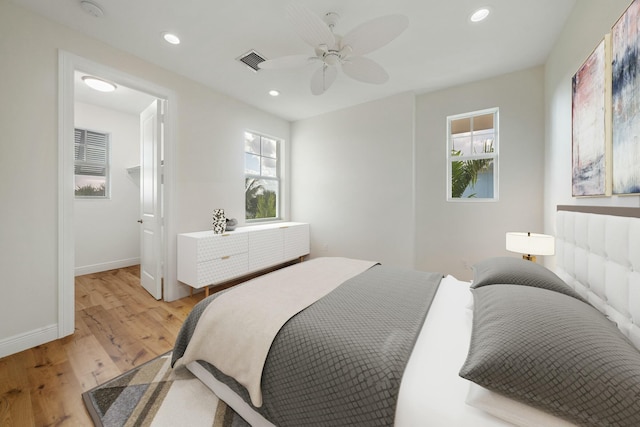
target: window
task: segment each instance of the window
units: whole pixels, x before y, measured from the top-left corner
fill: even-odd
[[[80,129],[75,128],[75,142],[74,146],[75,152],[75,194],[76,198],[107,198],[109,194],[109,134]]]
[[[447,201],[493,201],[498,200],[498,108],[447,117]]]
[[[245,131],[244,149],[245,153],[245,196],[246,220],[269,219],[279,218],[280,172],[280,165],[279,159],[280,143],[276,139]]]

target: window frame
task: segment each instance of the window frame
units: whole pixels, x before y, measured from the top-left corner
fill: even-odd
[[[111,133],[97,130],[74,126],[74,197],[79,200],[98,199],[98,200],[111,199],[111,162],[112,146]],[[75,168],[79,165],[94,166],[104,167],[105,171],[105,195],[78,195],[76,192],[75,180],[78,175]],[[85,147],[86,145],[86,135],[90,132],[104,136],[105,142],[105,163],[100,163],[77,159],[75,153],[76,146],[75,137],[77,131],[82,131],[84,134],[83,138]],[[102,175],[94,175],[98,177]]]
[[[257,223],[278,221],[282,220],[283,186],[283,172],[282,168],[283,160],[283,148],[284,140],[261,132],[250,130],[244,130],[243,148],[244,158],[243,157],[244,169],[244,173],[245,193],[247,179],[258,179],[273,182],[277,188],[276,199],[276,213],[275,217],[256,218],[247,218],[246,201],[246,192],[245,195],[245,209],[244,218],[247,223]],[[246,134],[248,133],[257,137],[275,141],[276,145],[276,158],[276,176],[272,176],[259,174],[248,174],[246,171],[246,154],[257,155],[246,151]],[[270,158],[261,154],[257,156],[261,158]]]
[[[489,202],[499,202],[499,107],[494,107],[455,115],[447,116],[446,129],[446,201],[455,203],[464,202],[476,203]],[[452,165],[454,161],[482,160],[485,159],[493,159],[493,197],[452,197]],[[494,130],[493,152],[461,156],[452,156],[453,142],[453,135],[451,130],[452,122],[457,120],[471,118],[471,126],[469,132],[469,136],[473,142],[474,129],[473,128],[473,118],[490,114],[493,114],[493,132]]]

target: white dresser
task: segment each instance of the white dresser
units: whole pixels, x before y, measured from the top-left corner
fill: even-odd
[[[282,222],[278,223],[239,227],[233,231],[215,235],[212,231],[206,231],[178,234],[177,247],[177,279],[193,288],[206,287],[206,293],[208,297],[209,286],[217,284],[293,260],[309,254],[309,223]]]

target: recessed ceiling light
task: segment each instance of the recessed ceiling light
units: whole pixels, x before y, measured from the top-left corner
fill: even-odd
[[[176,45],[180,44],[180,40],[178,36],[172,33],[171,33],[165,32],[167,33],[163,33],[163,37],[165,40],[166,41],[171,44]]]
[[[279,91],[275,90],[271,90],[267,93],[270,93],[268,94],[274,97],[278,96],[280,93]]]
[[[473,22],[478,22],[482,21],[487,18],[491,11],[487,8],[481,8],[476,11],[471,15],[470,20]]]
[[[103,92],[112,92],[116,90],[117,86],[114,84],[105,80],[96,77],[90,76],[83,76],[82,79],[88,86],[95,90]]]

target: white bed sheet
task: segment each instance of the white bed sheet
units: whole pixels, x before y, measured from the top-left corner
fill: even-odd
[[[507,426],[512,425],[465,403],[469,388],[469,382],[457,375],[467,356],[471,332],[472,312],[469,308],[470,291],[468,282],[462,282],[451,276],[443,278],[409,360],[401,384],[395,422],[395,427],[432,426],[472,426],[476,427]]]
[[[511,426],[514,425],[495,417],[486,412],[468,405],[465,401],[469,392],[469,381],[459,377],[458,373],[467,356],[471,331],[472,313],[469,307],[470,294],[469,283],[458,280],[452,276],[447,276],[442,280],[408,363],[401,383],[395,421],[395,427],[438,426],[469,426],[478,427]],[[227,386],[216,379],[195,361],[186,366],[192,372],[219,397],[223,400],[254,427],[273,427],[273,425],[256,412]]]

